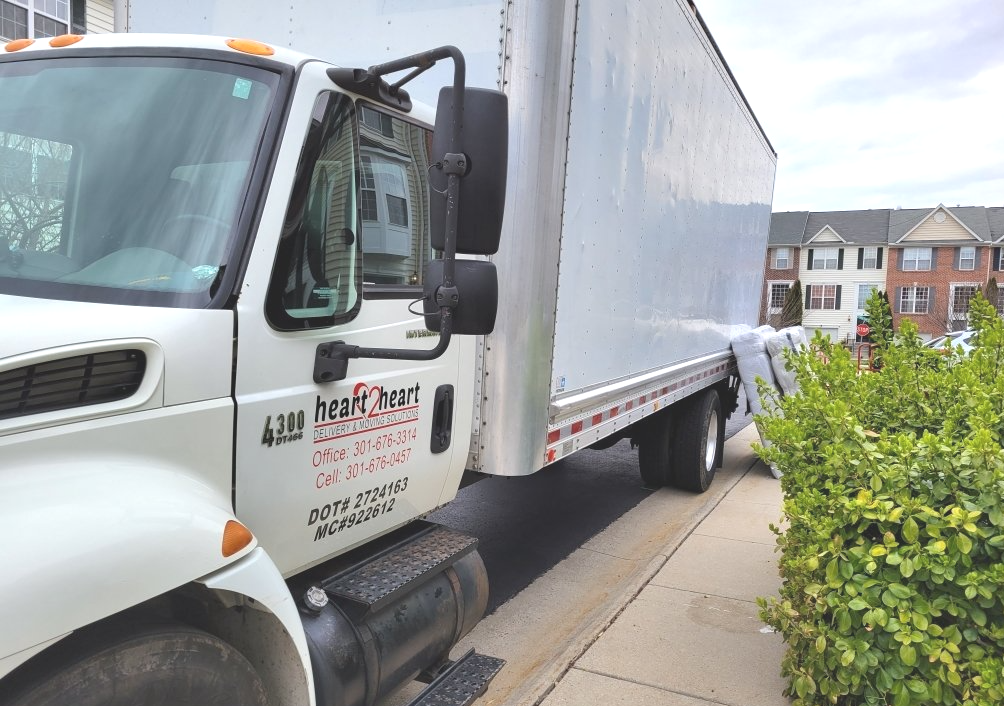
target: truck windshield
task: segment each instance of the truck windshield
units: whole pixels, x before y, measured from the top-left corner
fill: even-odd
[[[181,307],[207,306],[214,285],[234,247],[236,227],[280,76],[245,65],[208,60],[121,57],[23,60],[0,63],[0,247],[0,293],[76,300]]]

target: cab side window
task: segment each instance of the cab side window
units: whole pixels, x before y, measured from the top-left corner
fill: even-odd
[[[274,327],[283,330],[325,327],[351,320],[357,314],[361,301],[362,255],[358,238],[355,165],[355,111],[351,100],[341,94],[327,92],[318,96],[300,157],[271,280],[266,306],[268,319]]]
[[[362,103],[359,107],[360,156],[359,165],[360,206],[364,257],[363,276],[367,295],[399,292],[401,296],[414,298],[416,294],[407,292],[407,285],[422,285],[427,262],[435,256],[430,244],[428,171],[430,163],[431,130]]]

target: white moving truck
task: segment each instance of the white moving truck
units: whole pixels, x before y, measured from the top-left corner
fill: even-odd
[[[474,539],[421,519],[453,498],[466,478],[528,475],[582,448],[632,438],[647,482],[704,490],[720,460],[723,418],[735,407],[737,380],[728,341],[736,325],[756,323],[776,157],[693,5],[679,0],[639,3],[445,2],[417,11],[402,3],[299,2],[296,9],[234,0],[174,3],[133,0],[115,8],[124,34],[13,41],[0,58],[0,539],[0,704],[240,703],[369,705],[413,677],[432,682],[419,702],[470,704],[502,664],[475,653],[450,662],[450,649],[484,614],[489,584]],[[407,94],[450,83],[434,113]],[[288,49],[302,46],[334,64]]]

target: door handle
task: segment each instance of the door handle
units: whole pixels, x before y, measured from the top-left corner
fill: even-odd
[[[453,403],[454,399],[454,385],[442,385],[437,388],[434,399],[432,430],[430,448],[432,453],[437,454],[446,451],[450,446],[452,434]]]

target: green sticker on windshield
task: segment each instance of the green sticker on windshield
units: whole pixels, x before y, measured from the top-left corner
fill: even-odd
[[[232,94],[235,97],[247,100],[250,94],[252,85],[252,80],[244,78],[236,78]]]

